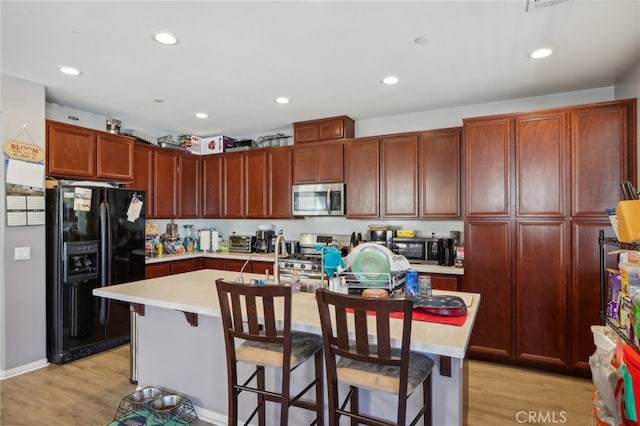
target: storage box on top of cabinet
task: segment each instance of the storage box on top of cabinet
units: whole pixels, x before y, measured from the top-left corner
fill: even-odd
[[[314,141],[340,139],[353,138],[355,134],[355,123],[353,119],[345,115],[339,116],[293,123],[294,131],[294,143],[309,142]]]
[[[107,116],[84,111],[68,107],[53,103],[46,103],[46,112],[45,110],[46,119],[97,130],[106,131],[107,129],[106,124]]]

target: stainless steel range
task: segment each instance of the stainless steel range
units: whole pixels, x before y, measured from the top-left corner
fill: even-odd
[[[299,243],[300,253],[291,253],[285,257],[280,257],[278,263],[278,268],[280,276],[290,277],[294,275],[294,271],[297,271],[297,275],[302,278],[308,278],[320,280],[324,278],[323,270],[324,268],[321,250],[316,249],[316,246],[332,246],[341,249],[348,249],[350,241],[350,235],[313,234],[307,233],[300,234]]]

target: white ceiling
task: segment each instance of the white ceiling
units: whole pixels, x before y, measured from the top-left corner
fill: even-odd
[[[355,120],[612,85],[640,57],[640,0],[570,0],[548,7],[534,7],[525,0],[497,1],[291,1],[283,2],[145,1],[141,2],[119,1],[1,1],[2,73],[46,85],[48,101],[92,112],[135,121],[151,128],[202,135],[229,135],[264,134],[289,126],[292,122],[345,114]],[[153,32],[171,30],[179,39],[177,46],[161,46],[152,40]],[[542,45],[554,49],[552,57],[535,61],[526,55]],[[56,71],[59,65],[71,65],[83,71],[81,77],[69,77]],[[383,86],[379,80],[392,73],[401,79],[396,86]],[[278,105],[273,100],[280,95],[292,98],[289,105]],[[205,121],[193,117],[198,110],[209,113]],[[418,36],[427,40],[422,45],[414,42]]]

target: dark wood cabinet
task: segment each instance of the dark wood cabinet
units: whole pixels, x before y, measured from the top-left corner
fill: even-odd
[[[431,273],[425,273],[421,272],[420,275],[428,275],[431,279],[432,289],[438,290],[451,291],[463,291],[461,281],[462,283],[462,276],[456,275],[443,274]]]
[[[244,184],[245,208],[243,214],[245,218],[257,219],[267,217],[268,197],[269,199],[267,173],[268,169],[267,160],[267,154],[266,150],[257,150],[244,153]]]
[[[569,163],[569,152],[567,140],[566,112],[561,110],[548,112],[524,114],[515,118],[516,194],[516,214],[521,217],[528,216],[542,217],[546,216],[564,217],[567,212],[568,195]]]
[[[202,267],[202,259],[198,257],[198,258],[185,259],[181,260],[171,261],[171,270],[172,274],[175,274],[200,270]]]
[[[574,108],[569,110],[572,169],[571,178],[571,216],[576,217],[602,216],[604,207],[614,207],[621,198],[619,183],[633,177],[634,182],[636,175],[636,137],[635,132],[636,106],[635,102],[622,101]]]
[[[306,144],[299,146],[294,146],[293,151],[293,184],[327,182],[342,182],[344,179],[344,146],[343,142],[323,142]]]
[[[46,175],[65,178],[77,178],[129,182],[133,177],[133,154],[134,142],[133,138],[47,120],[46,125]]]
[[[589,374],[588,357],[594,351],[590,325],[599,323],[599,273],[598,230],[609,226],[603,207],[614,207],[620,198],[619,182],[627,180],[636,181],[635,116],[636,105],[634,101],[620,101],[464,120],[465,148],[465,290],[482,293],[482,301],[471,339],[470,355],[484,359],[495,359],[584,375]]]
[[[355,124],[354,120],[347,116],[339,116],[327,118],[293,123],[294,131],[294,143],[310,142],[315,141],[337,139],[353,138],[354,134]]]
[[[133,176],[134,162],[134,139],[118,135],[102,132],[98,132],[96,142],[96,178],[108,179],[118,182],[124,182],[131,181]]]
[[[462,128],[452,128],[421,133],[420,137],[418,169],[420,198],[420,218],[459,218],[461,214],[460,200],[461,196],[461,158]]]
[[[516,284],[514,297],[516,302],[515,325],[515,357],[524,363],[551,365],[562,367],[567,364],[567,295],[569,268],[568,222],[564,220],[535,220],[520,220],[516,221],[515,280]]]
[[[242,268],[245,264],[247,260],[237,259],[226,259],[225,262],[225,270],[230,271],[240,272]],[[247,273],[251,272],[249,265],[248,266],[248,263],[243,272],[247,272]],[[249,267],[248,269],[246,268]]]
[[[276,219],[286,219],[292,217],[292,147],[282,147],[280,148],[274,148],[267,151],[268,177],[268,213],[266,217]]]
[[[178,218],[196,218],[200,216],[201,185],[200,166],[200,157],[189,153],[179,154],[178,161],[178,198],[177,202],[178,208]]]
[[[511,162],[512,128],[512,117],[500,117],[487,119],[470,119],[464,121],[465,143],[464,153],[465,163],[465,216],[469,218],[474,217],[506,217],[510,215]]]
[[[379,149],[379,139],[356,139],[345,144],[345,170],[346,214],[348,218],[364,218],[379,217],[380,172]]]
[[[154,178],[153,183],[154,205],[155,218],[176,218],[178,214],[177,202],[178,198],[178,154],[170,149],[154,149]]]
[[[145,278],[148,279],[171,275],[171,262],[162,262],[160,263],[147,264],[145,267]]]
[[[477,293],[481,293],[481,301],[469,346],[469,353],[473,356],[477,356],[487,359],[507,360],[511,358],[512,350],[512,335],[511,331],[512,317],[512,226],[510,220],[485,220],[467,219],[465,223],[465,266],[464,291]]]
[[[242,153],[232,153],[230,154],[224,154],[223,159],[223,218],[244,218],[244,157]]]
[[[202,265],[203,269],[225,270],[226,266],[225,261],[225,259],[219,258],[203,258],[202,261]]]
[[[154,193],[153,189],[154,175],[154,150],[151,146],[138,143],[134,147],[133,158],[135,166],[133,170],[133,178],[131,182],[126,185],[127,188],[144,191],[146,196],[145,205],[145,218],[155,218],[154,203]]]
[[[380,139],[380,173],[381,207],[382,217],[390,218],[397,217],[418,217],[418,193],[418,135],[407,135]]]
[[[204,218],[222,218],[223,198],[223,155],[217,154],[211,155],[203,156],[202,161],[202,202],[203,210],[202,214]]]

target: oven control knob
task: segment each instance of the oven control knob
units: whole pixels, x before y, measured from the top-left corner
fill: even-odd
[[[313,272],[316,268],[316,266],[315,265],[311,265],[311,269]]]
[[[300,269],[305,269],[305,264],[301,264],[300,267]]]

